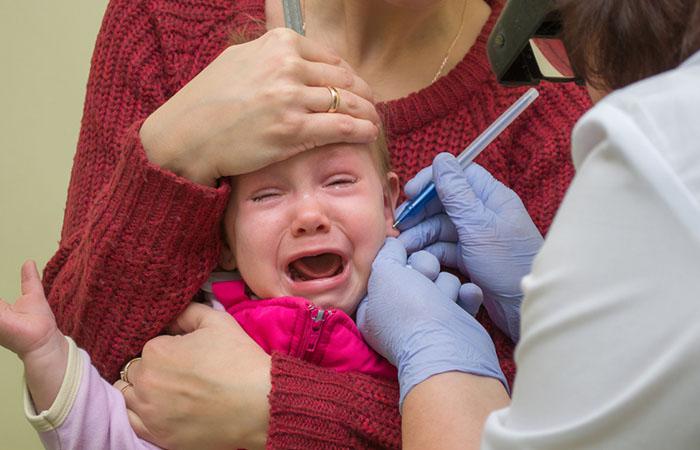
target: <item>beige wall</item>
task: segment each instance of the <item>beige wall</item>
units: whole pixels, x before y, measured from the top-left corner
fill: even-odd
[[[66,2],[43,0],[0,0],[0,296],[13,302],[19,291],[18,277],[20,264],[27,258],[34,258],[41,269],[57,247],[71,163],[76,144],[87,76],[92,49],[107,0],[73,0]],[[41,445],[22,415],[20,386],[21,368],[19,360],[7,350],[0,348],[0,450],[23,450],[40,449]]]

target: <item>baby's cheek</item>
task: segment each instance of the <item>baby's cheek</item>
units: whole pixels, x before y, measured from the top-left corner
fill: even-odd
[[[248,241],[244,239],[240,239],[235,253],[238,264],[238,269],[247,286],[258,296],[262,298],[266,298],[270,296],[270,290],[274,285],[274,279],[270,276],[269,267],[274,267],[274,262],[271,262],[264,252],[253,253],[253,249]],[[249,255],[257,255],[255,258]]]
[[[286,295],[282,290],[279,284],[279,278],[275,276],[261,267],[252,266],[252,267],[241,268],[240,272],[248,288],[259,298],[269,298],[278,297]]]
[[[369,263],[370,267],[376,256],[383,246],[385,241],[387,237],[392,236],[388,231],[381,230],[383,232],[377,232],[373,237],[371,246],[369,250],[371,257]]]

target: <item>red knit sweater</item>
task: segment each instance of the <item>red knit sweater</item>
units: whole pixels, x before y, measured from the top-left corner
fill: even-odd
[[[241,32],[255,21],[264,21],[264,0],[113,0],[109,3],[94,51],[79,141],[70,183],[60,247],[45,269],[44,282],[60,328],[87,350],[103,376],[114,381],[121,366],[184,309],[214,267],[219,251],[219,224],[227,199],[227,187],[215,189],[199,186],[148,163],[137,134],[143,120],[224,50],[232,31]],[[358,374],[338,374],[280,355],[273,355],[269,448],[363,448],[400,446],[400,420],[397,409],[397,384]],[[472,50],[457,67],[434,84],[405,98],[380,105],[388,128],[394,167],[404,182],[442,150],[457,153],[523,92],[498,86],[489,70],[484,44],[500,7],[492,2],[494,13]],[[574,173],[569,154],[569,136],[572,125],[589,104],[583,91],[573,86],[541,85],[541,99],[477,161],[518,192],[541,231],[545,233]],[[493,337],[506,375],[513,377],[512,344],[483,317]]]

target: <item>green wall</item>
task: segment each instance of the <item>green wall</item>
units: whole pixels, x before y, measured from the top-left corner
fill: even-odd
[[[90,58],[107,0],[73,0],[65,2],[44,0],[0,0],[0,297],[13,302],[19,293],[19,268],[24,259],[33,258],[41,269],[57,248],[71,164],[76,145]],[[42,448],[32,429],[24,419],[21,406],[21,364],[14,354],[0,347],[0,450],[29,450]]]

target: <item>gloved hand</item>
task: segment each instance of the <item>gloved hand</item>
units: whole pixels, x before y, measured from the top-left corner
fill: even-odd
[[[467,312],[474,317],[483,301],[483,294],[480,288],[472,283],[468,283],[462,284],[459,278],[448,272],[440,272],[441,266],[439,261],[436,256],[426,251],[422,250],[411,254],[408,258],[408,262],[407,267],[412,268],[420,273],[435,283],[447,297],[454,301]]]
[[[544,241],[517,194],[496,180],[480,166],[472,164],[463,171],[454,156],[444,153],[436,156],[431,167],[425,168],[406,184],[405,191],[409,198],[415,197],[431,180],[435,183],[438,197],[430,202],[425,210],[401,224],[402,232],[399,238],[409,253],[424,249],[433,254],[446,266],[457,268],[483,290],[483,302],[492,320],[515,342],[519,340],[520,305],[522,301],[521,279],[529,272],[534,258]]]
[[[433,375],[450,371],[459,371],[498,379],[507,387],[506,381],[500,368],[494,345],[485,329],[470,315],[464,312],[443,289],[439,274],[434,282],[407,265],[406,249],[396,238],[388,238],[373,263],[368,285],[368,295],[360,304],[357,311],[357,325],[369,344],[398,368],[400,388],[400,406],[413,387]],[[442,279],[457,278],[450,274]],[[455,293],[454,284],[450,292]]]

